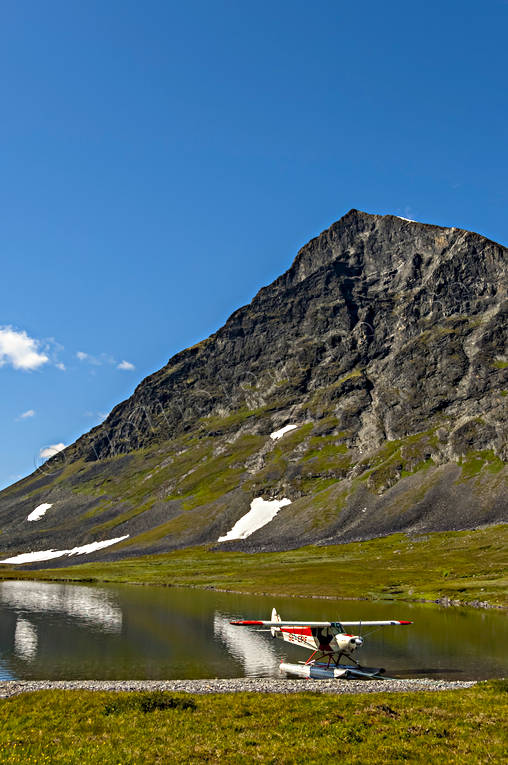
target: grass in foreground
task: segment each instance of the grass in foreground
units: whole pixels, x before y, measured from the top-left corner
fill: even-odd
[[[97,582],[124,582],[223,589],[249,593],[312,596],[319,595],[340,598],[353,596],[371,599],[414,600],[434,600],[445,597],[463,602],[484,601],[495,605],[508,606],[508,579],[507,574],[508,524],[474,531],[434,533],[419,537],[400,534],[368,541],[323,547],[311,546],[286,552],[264,553],[213,552],[203,547],[187,549],[164,554],[102,563],[94,563],[36,571],[22,571],[17,567],[0,567],[0,579],[15,578]]]
[[[100,764],[203,762],[302,762],[385,763],[402,761],[463,763],[506,762],[506,742],[503,725],[508,713],[506,686],[502,681],[491,681],[466,690],[441,692],[364,694],[356,696],[330,696],[308,693],[289,696],[254,694],[219,694],[207,696],[161,693],[100,693],[81,691],[43,691],[0,701],[0,761],[6,765],[37,763]]]

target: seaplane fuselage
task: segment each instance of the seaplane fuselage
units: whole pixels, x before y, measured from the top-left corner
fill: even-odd
[[[319,651],[323,653],[338,653],[350,655],[364,644],[362,636],[350,634],[345,632],[341,625],[337,624],[329,627],[292,626],[284,627],[272,627],[272,635],[287,642],[298,645],[313,651]]]

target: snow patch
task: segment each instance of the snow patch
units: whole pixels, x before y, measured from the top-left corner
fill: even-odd
[[[50,509],[53,505],[49,503],[43,503],[35,508],[27,517],[26,520],[29,522],[36,521],[43,517],[48,509]]]
[[[285,426],[279,430],[276,431],[271,433],[270,436],[271,439],[276,440],[280,439],[286,433],[297,428],[299,426],[294,424],[290,424]]]
[[[280,500],[268,500],[258,497],[251,502],[251,509],[237,521],[231,530],[224,536],[219,537],[218,542],[228,541],[236,539],[245,539],[256,531],[269,523],[277,514],[282,507],[291,504],[291,500],[284,498]]]
[[[96,551],[115,544],[129,537],[129,535],[125,535],[120,537],[108,540],[96,542],[66,550],[51,550],[32,552],[22,554],[0,561],[0,563],[20,564],[54,559],[59,557],[76,555],[89,554]]]
[[[402,220],[404,220],[408,222],[416,222],[415,220],[400,216],[395,216]]]

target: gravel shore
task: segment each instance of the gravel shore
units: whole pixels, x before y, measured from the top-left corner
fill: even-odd
[[[234,678],[232,679],[165,680],[137,680],[101,681],[97,680],[61,681],[0,681],[0,698],[6,698],[21,693],[45,690],[77,690],[125,692],[130,691],[165,691],[201,694],[247,692],[290,694],[309,691],[332,694],[349,694],[383,692],[438,691],[468,688],[475,685],[476,681],[454,681],[423,679],[345,680],[323,680],[272,678]]]

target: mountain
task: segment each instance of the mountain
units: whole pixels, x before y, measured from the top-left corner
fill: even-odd
[[[383,535],[400,530],[415,532],[470,528],[507,520],[507,248],[474,233],[352,210],[300,250],[289,270],[257,294],[250,304],[237,310],[214,335],[172,357],[164,368],[142,381],[128,400],[116,406],[107,419],[25,479],[0,493],[1,550],[5,556],[32,550],[62,549],[130,535],[118,544],[90,557],[147,554],[200,543],[217,543],[248,510],[253,499],[288,500],[270,522],[243,540],[220,542],[219,547],[252,550],[289,548],[312,542],[324,544]],[[27,522],[27,516],[41,504],[52,505],[37,522]],[[292,425],[277,439],[269,434]]]

